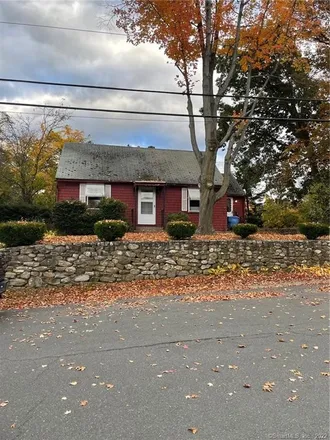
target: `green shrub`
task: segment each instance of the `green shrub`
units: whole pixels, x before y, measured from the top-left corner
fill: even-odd
[[[263,226],[269,228],[282,228],[295,227],[300,221],[300,215],[298,210],[292,208],[284,202],[277,201],[267,198],[264,205],[262,216]]]
[[[166,230],[170,237],[176,239],[184,239],[192,237],[196,230],[196,225],[190,222],[186,221],[173,221],[167,223]]]
[[[321,236],[330,234],[329,233],[329,226],[324,224],[310,223],[303,223],[298,226],[301,234],[305,235],[306,238],[310,240],[314,240]]]
[[[98,209],[88,210],[82,215],[77,224],[76,233],[75,235],[94,235],[94,224],[99,221],[102,220],[102,216],[99,210]]]
[[[250,235],[256,233],[258,229],[256,225],[252,224],[236,224],[232,229],[235,234],[239,236],[243,239],[247,238]]]
[[[42,239],[46,231],[46,225],[41,222],[32,222],[20,221],[16,222],[12,221],[10,222],[0,223],[0,242],[5,244],[7,247],[16,246],[30,245],[35,244],[35,242]]]
[[[167,216],[167,223],[175,221],[189,221],[189,217],[187,213],[181,212],[177,212],[179,213],[169,213]]]
[[[323,224],[330,224],[330,187],[328,184],[320,183],[314,183],[311,187],[308,194],[304,198],[300,206],[300,212],[302,217],[304,221],[309,222],[319,222]]]
[[[53,212],[53,220],[54,226],[59,233],[63,234],[76,235],[80,235],[82,224],[82,218],[85,214],[87,209],[85,204],[77,200],[71,201],[64,201],[56,203]]]
[[[128,230],[128,225],[125,221],[121,220],[102,220],[95,223],[94,227],[94,231],[98,238],[102,240],[109,241],[114,241],[115,239],[123,237]]]
[[[99,210],[100,208],[101,215],[103,219],[126,220],[126,215],[127,205],[121,201],[111,198],[103,198],[100,202],[98,206]]]
[[[262,214],[256,213],[249,213],[246,218],[247,223],[252,224],[254,224],[258,226],[258,227],[262,227],[263,225],[263,221],[261,215]]]
[[[18,202],[14,203],[4,203],[0,204],[0,222],[25,220],[32,221],[42,221],[49,222],[51,215],[51,209],[21,202],[21,203]]]
[[[300,214],[299,214],[298,210],[291,208],[284,208],[283,210],[282,217],[282,221],[283,227],[288,228],[297,226],[301,220]]]

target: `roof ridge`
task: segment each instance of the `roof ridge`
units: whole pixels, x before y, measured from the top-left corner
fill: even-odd
[[[150,148],[147,146],[139,146],[125,145],[105,144],[85,142],[67,142],[63,145],[77,145],[92,146],[107,147],[124,148],[128,148],[144,150],[155,151],[172,151],[190,153],[194,153],[193,150],[189,150],[176,148],[172,149],[173,148],[166,148],[158,147]]]

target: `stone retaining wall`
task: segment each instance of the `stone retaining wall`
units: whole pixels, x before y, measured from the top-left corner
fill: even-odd
[[[2,249],[0,252],[7,261],[6,276],[10,287],[21,287],[28,286],[37,287],[86,282],[111,282],[144,279],[155,279],[206,273],[213,267],[236,263],[254,270],[263,267],[270,267],[278,266],[285,268],[294,264],[318,265],[329,262],[330,242],[325,240],[315,241],[260,241],[244,240],[222,241],[190,241],[150,242],[116,242],[106,243],[102,242],[67,244],[63,245],[39,245]]]

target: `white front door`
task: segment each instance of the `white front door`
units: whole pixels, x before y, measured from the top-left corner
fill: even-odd
[[[138,189],[138,225],[156,225],[156,193],[154,188],[142,188],[144,187]]]

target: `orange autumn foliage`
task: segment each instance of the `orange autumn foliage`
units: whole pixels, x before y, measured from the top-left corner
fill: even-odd
[[[245,98],[240,117],[245,119],[241,122],[233,118],[221,140],[217,138],[217,121],[219,105],[226,92],[238,68],[248,73],[244,95],[249,96],[253,80],[251,72],[256,69],[261,72],[275,60],[274,74],[279,63],[288,61],[297,68],[308,68],[306,60],[301,55],[301,47],[311,41],[316,45],[325,39],[327,11],[321,0],[123,0],[115,6],[109,5],[109,15],[117,17],[116,25],[125,31],[128,41],[136,45],[147,42],[157,44],[174,63],[180,72],[176,79],[179,86],[185,87],[189,120],[189,128],[191,145],[200,167],[200,190],[201,194],[198,232],[202,234],[212,234],[213,230],[212,221],[213,207],[216,201],[225,195],[229,185],[231,165],[244,141],[247,128],[251,121],[258,103],[257,98]],[[196,134],[194,110],[191,94],[199,64],[201,64],[202,102],[205,136],[205,148],[200,148]],[[217,152],[219,148],[226,149],[223,180],[220,189],[215,189],[215,175]],[[264,74],[264,83],[259,89],[258,95],[262,95],[270,77]],[[216,89],[214,74],[220,72]],[[217,55],[221,55],[223,66],[218,65]]]

